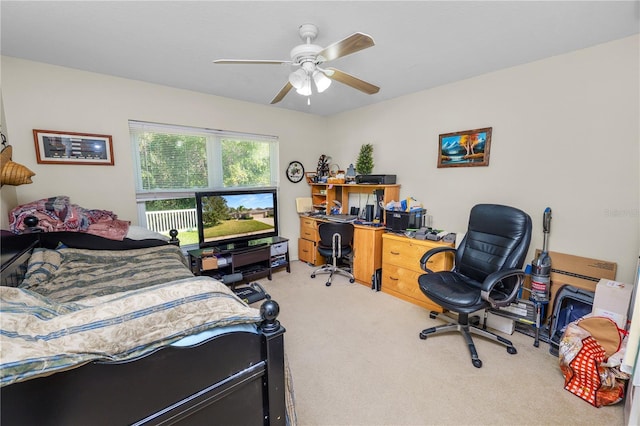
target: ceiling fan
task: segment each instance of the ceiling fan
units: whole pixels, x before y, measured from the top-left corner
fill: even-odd
[[[304,24],[299,27],[299,34],[304,43],[293,48],[290,53],[291,60],[262,60],[240,59],[223,59],[213,60],[214,64],[286,64],[299,68],[289,74],[288,81],[273,99],[270,104],[279,103],[293,87],[300,95],[307,96],[312,95],[311,80],[315,83],[316,89],[320,93],[327,89],[333,80],[337,81],[368,94],[374,94],[379,91],[379,87],[334,68],[326,68],[319,66],[326,62],[337,59],[370,47],[374,45],[373,39],[368,35],[357,32],[325,48],[311,43],[318,35],[318,28],[313,24]]]

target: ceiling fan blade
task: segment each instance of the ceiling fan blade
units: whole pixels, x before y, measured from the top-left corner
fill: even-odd
[[[329,46],[322,50],[317,56],[324,61],[330,61],[356,52],[374,46],[374,41],[371,36],[358,32],[348,36],[348,37]]]
[[[212,61],[212,62],[216,64],[277,64],[290,64],[293,63],[289,60],[266,60],[234,59],[221,59]]]
[[[379,87],[355,77],[342,71],[338,70],[334,68],[326,68],[333,73],[326,73],[327,77],[331,79],[339,82],[361,91],[367,94],[373,94],[377,93],[380,89]]]
[[[288,81],[276,96],[275,96],[271,102],[271,104],[274,104],[280,102],[288,93],[293,87]]]

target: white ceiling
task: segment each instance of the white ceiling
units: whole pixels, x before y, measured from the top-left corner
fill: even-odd
[[[301,42],[297,30],[301,24],[309,22],[319,26],[319,34],[314,43],[324,47],[357,31],[371,35],[377,45],[327,64],[381,87],[379,94],[367,95],[336,82],[324,93],[311,95],[311,105],[307,105],[306,98],[291,91],[275,108],[284,108],[322,115],[329,115],[482,74],[632,35],[639,32],[640,5],[638,1],[347,1],[226,1],[41,1],[4,1],[0,2],[1,26],[1,54],[268,105],[286,82],[291,67],[284,65],[216,65],[211,60],[222,58],[267,59],[289,60],[289,51]]]

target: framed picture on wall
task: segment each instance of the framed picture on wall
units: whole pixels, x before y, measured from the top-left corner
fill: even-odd
[[[438,168],[455,167],[489,166],[489,160],[490,150],[492,127],[448,133],[439,135],[438,154]]]
[[[90,165],[114,165],[112,136],[107,135],[67,132],[34,129],[33,134],[38,164],[67,164]]]

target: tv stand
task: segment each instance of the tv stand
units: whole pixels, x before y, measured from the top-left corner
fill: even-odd
[[[194,275],[206,275],[219,279],[228,274],[242,273],[243,280],[236,283],[249,282],[265,277],[271,280],[273,271],[285,268],[290,274],[290,265],[288,247],[288,239],[281,237],[272,237],[253,240],[242,244],[229,244],[213,247],[213,258],[208,258],[202,255],[212,248],[204,248],[188,251],[190,265]]]

